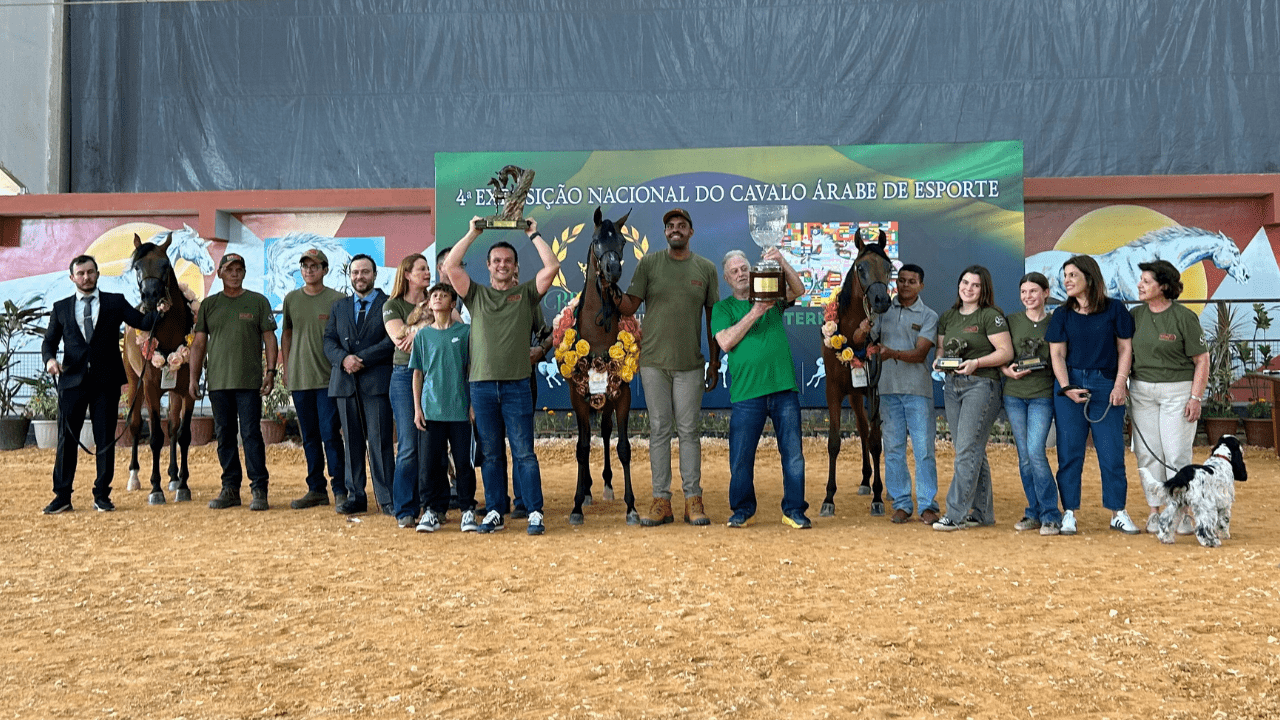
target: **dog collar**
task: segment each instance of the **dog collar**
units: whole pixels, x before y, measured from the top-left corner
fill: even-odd
[[[1231,454],[1230,449],[1220,445],[1212,454],[1211,457],[1220,457],[1229,461],[1231,458]]]

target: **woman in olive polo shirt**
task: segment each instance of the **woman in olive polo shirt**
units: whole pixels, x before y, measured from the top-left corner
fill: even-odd
[[[984,266],[974,265],[965,269],[959,280],[957,301],[939,320],[935,370],[939,370],[939,358],[959,358],[959,366],[948,370],[944,386],[945,409],[955,451],[953,475],[946,501],[946,514],[931,527],[937,531],[951,531],[978,525],[995,524],[991,473],[985,449],[992,426],[1001,406],[1000,367],[1013,359],[1013,350],[1007,322],[1001,310],[994,305],[991,275]]]
[[[1146,304],[1134,308],[1133,369],[1129,387],[1133,422],[1139,436],[1134,444],[1138,466],[1145,469],[1161,483],[1176,472],[1169,467],[1180,469],[1192,462],[1192,447],[1208,377],[1209,359],[1198,317],[1191,310],[1175,302],[1183,288],[1178,270],[1166,260],[1140,264],[1139,299]],[[1155,533],[1160,501],[1147,493],[1147,499],[1151,512],[1145,528]],[[1191,529],[1190,517],[1184,514],[1178,529],[1185,532]]]

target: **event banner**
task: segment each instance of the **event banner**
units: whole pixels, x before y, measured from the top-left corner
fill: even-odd
[[[636,151],[440,153],[436,155],[437,248],[450,247],[465,233],[471,217],[495,214],[493,177],[506,165],[537,171],[523,213],[538,220],[540,231],[561,260],[561,273],[542,305],[549,322],[583,287],[595,208],[613,220],[630,212],[625,234],[628,246],[620,286],[625,292],[640,256],[667,250],[661,216],[673,207],[685,208],[694,222],[690,249],[721,267],[725,252],[738,248],[754,262],[762,253],[752,236],[777,235],[782,253],[802,278],[807,292],[785,314],[791,351],[804,406],[825,406],[825,380],[820,333],[825,307],[838,291],[855,256],[855,232],[872,239],[883,229],[895,269],[908,262],[925,268],[924,302],[941,314],[955,302],[957,281],[964,267],[980,263],[992,272],[996,300],[1008,313],[1020,310],[1017,283],[1024,269],[1023,146],[1019,140],[983,143],[733,148]],[[474,281],[487,284],[486,249],[502,239],[517,247],[524,281],[533,277],[540,265],[537,253],[521,231],[489,229],[470,249],[466,265]],[[568,408],[568,392],[553,361],[537,367],[538,407]],[[704,398],[704,408],[729,407],[727,363],[722,363],[719,387]],[[632,381],[636,402],[644,406],[639,375]],[[720,297],[731,293],[721,277]]]

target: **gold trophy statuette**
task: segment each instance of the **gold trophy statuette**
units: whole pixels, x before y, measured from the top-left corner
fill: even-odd
[[[493,201],[498,212],[483,219],[484,229],[516,229],[525,230],[527,225],[523,215],[523,209],[535,175],[535,170],[521,168],[514,165],[507,165],[500,170],[495,177],[490,179],[488,184],[493,187]]]
[[[750,234],[754,242],[764,251],[779,246],[787,223],[788,206],[784,204],[771,205],[749,205],[747,209]],[[786,300],[786,288],[784,275],[780,265],[775,261],[763,259],[751,268],[749,276],[750,282],[750,291],[749,298],[751,302]]]

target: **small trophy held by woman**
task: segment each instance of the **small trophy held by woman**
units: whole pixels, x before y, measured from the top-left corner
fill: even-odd
[[[787,224],[788,206],[784,204],[769,204],[767,205],[749,205],[747,209],[750,234],[754,242],[764,251],[779,246]],[[786,288],[784,276],[780,265],[776,261],[762,259],[750,269],[750,301],[755,302],[764,301],[771,302],[786,299]]]

